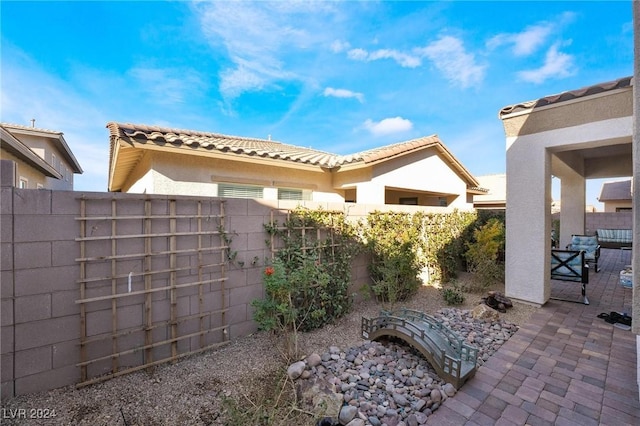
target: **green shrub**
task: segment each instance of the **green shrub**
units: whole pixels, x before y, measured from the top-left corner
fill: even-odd
[[[300,208],[291,212],[287,221],[280,226],[276,223],[265,226],[267,232],[281,241],[281,248],[277,250],[271,266],[265,269],[264,278],[266,294],[264,300],[253,300],[254,318],[262,329],[290,332],[305,331],[321,327],[331,321],[342,316],[349,311],[351,301],[348,292],[351,276],[351,260],[358,250],[354,228],[346,222],[343,213],[330,212],[319,210],[312,211]]]
[[[483,290],[495,283],[504,279],[504,264],[498,261],[499,253],[504,250],[504,226],[502,222],[495,218],[488,220],[485,224],[474,230],[473,235],[473,240],[466,243],[467,250],[465,254],[467,261],[468,271],[475,274],[476,290]]]
[[[464,293],[459,288],[455,287],[447,287],[440,290],[443,299],[447,302],[448,305],[459,305],[464,303],[465,299]]]
[[[420,228],[411,215],[400,213],[386,213],[374,212],[368,216],[367,223],[363,230],[366,245],[372,258],[369,268],[371,278],[373,282],[372,290],[377,300],[392,303],[405,300],[416,292],[422,282],[418,277],[424,265],[419,258]]]

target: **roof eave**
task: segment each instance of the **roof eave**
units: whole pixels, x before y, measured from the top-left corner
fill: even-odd
[[[13,152],[16,156],[29,164],[38,170],[46,176],[58,179],[62,179],[62,175],[27,146],[21,142],[7,130],[3,127],[0,127],[1,141],[5,143],[9,151]]]
[[[41,137],[54,140],[58,142],[61,148],[61,152],[70,164],[74,173],[82,175],[83,171],[78,161],[65,140],[62,132],[44,130],[42,129],[32,129],[21,127],[8,125],[7,127],[9,132],[12,133]]]

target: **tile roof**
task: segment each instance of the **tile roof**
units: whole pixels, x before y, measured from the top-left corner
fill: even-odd
[[[63,134],[62,132],[46,129],[22,125],[7,123],[0,123],[4,128],[9,129],[21,130],[33,132],[43,133],[47,133],[58,136]]]
[[[116,150],[116,141],[129,147],[151,143],[159,147],[175,148],[188,147],[201,152],[210,152],[227,153],[258,158],[278,160],[333,169],[346,166],[370,165],[431,147],[435,148],[464,178],[472,189],[479,185],[475,179],[442,143],[437,135],[433,135],[363,151],[347,155],[339,155],[315,149],[286,144],[277,141],[226,135],[222,134],[139,124],[108,122],[107,127],[110,133],[111,144],[110,155],[110,170],[113,170]]]
[[[231,153],[297,162],[331,168],[347,164],[360,162],[368,164],[402,155],[428,147],[443,144],[436,135],[429,136],[346,155],[338,155],[309,148],[286,144],[276,141],[226,135],[222,134],[135,124],[109,122],[107,126],[112,137],[116,137],[120,140],[131,143],[143,143],[152,142],[158,145],[164,145],[169,144],[176,147],[182,145],[210,151],[214,150]]]
[[[605,182],[602,186],[600,195],[598,198],[599,202],[618,200],[631,200],[632,197],[631,192],[631,179],[623,181]]]
[[[326,152],[281,143],[276,141],[226,135],[222,134],[135,124],[126,124],[110,122],[107,126],[112,137],[116,137],[122,141],[133,143],[144,143],[151,142],[157,145],[169,144],[175,147],[183,145],[192,148],[209,151],[215,151],[291,161],[322,166],[330,166],[334,155]]]
[[[38,170],[46,176],[52,177],[57,179],[61,179],[62,175],[43,159],[39,156],[28,146],[14,136],[4,124],[0,123],[0,143],[4,149],[26,162],[33,167]]]
[[[0,123],[1,126],[13,134],[34,134],[37,136],[44,136],[56,140],[59,145],[58,147],[61,154],[65,156],[74,173],[82,174],[83,170],[67,143],[62,132],[28,126],[6,123]]]
[[[507,115],[523,111],[529,110],[533,108],[559,103],[608,91],[625,88],[633,86],[633,77],[628,76],[616,80],[597,84],[570,91],[566,91],[558,94],[546,96],[539,99],[515,104],[503,107],[499,112],[499,117],[502,118]]]

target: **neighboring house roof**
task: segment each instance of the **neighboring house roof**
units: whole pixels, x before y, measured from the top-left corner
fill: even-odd
[[[474,205],[480,206],[484,205],[489,206],[496,206],[500,205],[504,206],[506,203],[506,174],[494,174],[476,177],[481,187],[485,189],[485,193],[478,195],[474,195],[473,202],[474,200]]]
[[[569,91],[562,92],[558,94],[546,96],[539,99],[506,106],[499,111],[499,118],[510,114],[529,110],[533,108],[554,104],[600,93],[629,87],[633,85],[633,78],[630,76],[607,82],[601,83]]]
[[[61,179],[62,175],[57,171],[48,163],[29,148],[13,135],[10,131],[6,129],[4,124],[0,124],[0,143],[3,149],[4,149],[42,173],[46,176]]]
[[[228,159],[230,154],[240,161],[276,161],[281,165],[288,165],[294,167],[319,167],[332,170],[357,168],[372,165],[428,148],[435,148],[462,177],[467,182],[468,190],[482,193],[477,181],[444,145],[436,135],[429,136],[347,155],[339,155],[313,149],[286,144],[276,141],[234,136],[205,132],[136,124],[111,122],[107,124],[110,134],[110,160],[109,190],[115,191],[120,189],[126,178],[136,165],[142,154],[141,149],[133,150],[129,148],[181,151],[191,154],[195,153]]]
[[[0,125],[17,138],[20,135],[30,135],[42,137],[54,140],[58,146],[60,154],[64,156],[69,164],[74,173],[81,174],[83,171],[78,161],[69,147],[65,140],[62,132],[55,131],[44,129],[13,124],[4,123],[0,123]]]
[[[603,183],[600,195],[598,199],[600,202],[624,200],[632,200],[631,185],[631,180],[626,180],[624,181],[619,181],[607,182]]]

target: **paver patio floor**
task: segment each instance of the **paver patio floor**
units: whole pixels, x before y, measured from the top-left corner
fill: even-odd
[[[630,252],[614,249],[602,249],[600,273],[590,272],[590,280],[586,291],[591,305],[551,300],[538,310],[477,372],[474,378],[465,384],[454,397],[447,400],[429,419],[428,425],[640,425],[640,406],[638,390],[636,362],[636,336],[630,331],[618,328],[596,316],[600,313],[613,311],[631,313],[632,289],[619,285],[619,273],[630,260]],[[580,284],[552,281],[552,297],[569,298],[580,301]]]

